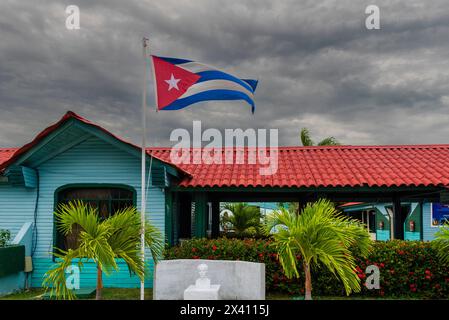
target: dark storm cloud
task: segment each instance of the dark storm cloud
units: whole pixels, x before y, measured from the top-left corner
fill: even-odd
[[[188,58],[217,66],[242,77],[254,77],[260,80],[256,95],[257,112],[251,116],[248,105],[238,102],[219,102],[193,106],[178,112],[159,112],[149,109],[149,139],[152,144],[167,145],[170,132],[175,128],[191,128],[193,120],[202,120],[204,128],[280,128],[280,144],[297,144],[300,127],[309,127],[317,138],[332,135],[349,144],[447,143],[449,135],[449,11],[446,0],[436,1],[279,1],[257,0],[237,1],[175,0],[153,1],[95,1],[68,0],[60,1],[0,1],[0,146],[22,145],[41,129],[55,121],[68,110],[72,110],[135,142],[139,141],[142,64],[140,41],[143,35],[149,35],[154,54]],[[377,4],[381,11],[381,30],[369,31],[364,27],[365,9],[368,4]],[[65,7],[70,4],[79,5],[81,12],[81,29],[73,32],[65,28]],[[148,104],[154,104],[151,87]]]

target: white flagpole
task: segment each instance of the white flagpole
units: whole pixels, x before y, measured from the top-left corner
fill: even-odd
[[[146,101],[147,91],[147,75],[148,39],[144,37],[143,40],[143,47],[144,69],[142,97],[142,134],[141,167],[141,258],[144,265],[145,263],[145,220],[146,198],[146,177],[145,179],[146,171],[146,109],[147,105]],[[140,295],[140,300],[144,300],[145,295],[145,291],[144,278],[141,282]]]

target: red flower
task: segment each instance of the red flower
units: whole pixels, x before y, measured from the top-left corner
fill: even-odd
[[[196,252],[197,252],[197,248],[193,247],[191,250],[193,253]]]
[[[200,257],[196,255],[192,257],[194,258],[192,259],[199,259]]]
[[[431,271],[427,269],[425,270],[425,274],[430,275],[431,275]]]
[[[385,264],[384,263],[380,263],[379,265],[381,268],[385,267]]]
[[[217,246],[215,245],[213,245],[212,248],[213,251],[216,251],[217,250]]]

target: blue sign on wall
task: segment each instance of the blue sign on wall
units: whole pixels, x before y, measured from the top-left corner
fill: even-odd
[[[447,221],[449,221],[449,205],[447,205],[439,203],[433,203],[432,206],[432,222],[431,220],[432,226],[437,226],[442,225]]]

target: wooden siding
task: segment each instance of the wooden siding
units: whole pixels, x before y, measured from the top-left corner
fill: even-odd
[[[385,208],[385,204],[377,204],[375,205],[376,217],[376,240],[381,241],[386,241],[390,240],[391,237],[390,232],[391,234],[390,227],[390,222],[388,213]],[[384,222],[384,225],[383,229],[379,229],[379,224],[380,220]]]
[[[41,286],[44,274],[53,263],[52,251],[54,244],[54,216],[53,216],[55,196],[57,189],[70,184],[89,184],[122,185],[130,186],[136,190],[136,205],[140,210],[140,159],[96,137],[92,137],[39,165],[40,189],[37,222],[38,240],[35,254],[33,258],[34,270],[32,274],[32,286],[37,287]],[[0,190],[0,228],[6,228],[11,230],[14,236],[26,221],[33,221],[36,189],[29,189],[22,187],[16,187],[1,185]],[[158,187],[149,187],[146,212],[150,220],[164,232],[165,228],[165,199],[164,190]],[[138,287],[139,279],[134,276],[130,277],[125,263],[119,263],[120,270],[108,277],[104,277],[105,287]],[[96,269],[93,263],[86,263],[81,274],[81,286],[95,286]],[[152,283],[152,279],[148,278],[146,282],[149,287]],[[152,264],[151,258],[147,263]]]
[[[424,203],[422,207],[423,215],[423,219],[422,223],[423,227],[423,240],[426,241],[430,241],[434,239],[435,235],[435,234],[439,229],[439,227],[435,227],[431,225],[431,217],[432,203]]]
[[[36,190],[18,186],[4,185],[0,185],[0,229],[7,229],[11,231],[11,239],[13,239],[24,223],[29,221],[33,221],[33,217],[36,195]]]

